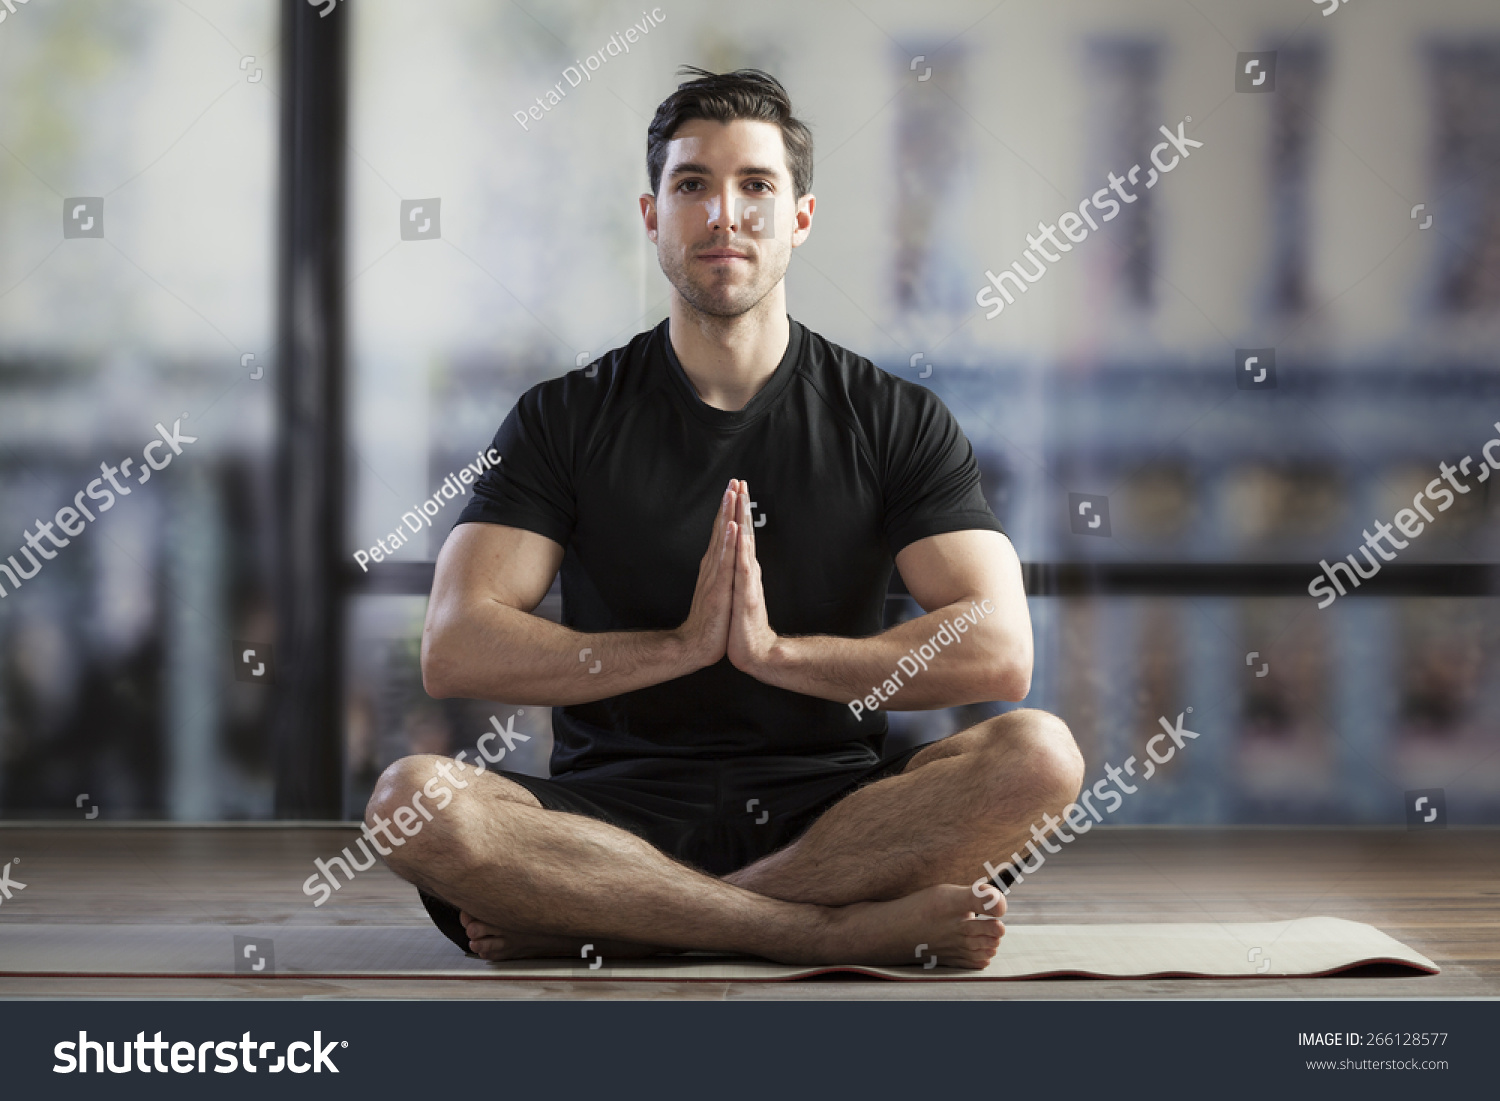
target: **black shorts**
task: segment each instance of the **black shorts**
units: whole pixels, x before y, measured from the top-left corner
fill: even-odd
[[[923,745],[878,759],[865,747],[818,755],[759,757],[710,762],[659,758],[616,763],[548,779],[502,770],[493,771],[530,791],[546,809],[584,815],[631,832],[673,858],[716,877],[729,874],[794,841],[834,803],[858,788],[899,773]],[[453,905],[419,890],[421,901],[440,930],[467,953],[469,941]]]

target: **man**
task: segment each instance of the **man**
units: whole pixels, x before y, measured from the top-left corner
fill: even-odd
[[[972,448],[937,397],[826,341],[786,316],[783,274],[813,220],[811,137],[776,80],[754,69],[719,75],[698,73],[661,104],[647,134],[650,192],[639,197],[645,230],[673,287],[669,319],[591,365],[528,390],[494,437],[500,463],[482,478],[438,558],[421,654],[428,693],[555,707],[551,779],[474,770],[439,756],[406,757],[380,777],[366,816],[372,828],[424,797],[443,801],[386,861],[417,888],[437,924],[455,943],[487,959],[578,955],[586,942],[605,958],[692,949],[746,953],[790,963],[987,965],[1000,943],[1004,897],[985,880],[984,860],[1015,849],[1033,824],[1077,796],[1084,765],[1066,725],[1042,711],[1016,710],[924,747],[883,759],[886,708],[931,709],[1028,694],[1033,645],[1018,559],[982,496]],[[926,615],[880,631],[893,562]],[[562,624],[530,615],[562,568]]]

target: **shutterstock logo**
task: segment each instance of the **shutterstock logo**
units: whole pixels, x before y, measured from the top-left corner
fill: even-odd
[[[1441,788],[1406,791],[1405,802],[1407,824],[1409,829],[1445,829],[1447,824],[1445,790]]]
[[[242,640],[233,640],[233,651],[235,658],[234,670],[236,679],[243,682],[267,684],[272,682],[274,672],[273,649],[270,645]]]
[[[1071,530],[1073,534],[1107,537],[1111,536],[1108,495],[1102,494],[1068,493]]]
[[[270,976],[275,974],[274,940],[267,937],[254,937],[235,935],[233,939],[234,945],[234,964],[236,973]]]
[[[737,197],[735,201],[735,219],[739,226],[743,236],[759,239],[773,238],[775,234],[774,221],[774,206],[770,199],[745,200]]]
[[[772,197],[746,199],[742,197],[733,198],[726,210],[719,196],[712,196],[701,200],[699,205],[703,213],[707,225],[711,230],[732,229],[741,237],[756,239],[775,238],[774,212],[774,202]]]
[[[93,1041],[85,1030],[77,1033],[77,1040],[64,1040],[54,1045],[54,1074],[128,1074],[135,1070],[141,1073],[215,1074],[248,1073],[341,1073],[331,1056],[336,1049],[348,1049],[348,1040],[323,1042],[321,1031],[314,1030],[311,1041],[298,1040],[285,1045],[284,1054],[276,1054],[278,1041],[256,1041],[248,1030],[240,1038],[217,1041],[166,1040],[158,1030],[152,1040],[146,1040],[144,1031],[138,1032],[133,1040],[118,1041],[120,1060],[116,1060],[116,1040]]]
[[[998,273],[985,269],[986,282],[975,294],[975,303],[986,310],[986,320],[994,319],[1015,302],[1018,294],[1029,293],[1030,286],[1040,281],[1055,263],[1087,239],[1090,233],[1116,217],[1188,160],[1194,150],[1204,148],[1204,142],[1188,137],[1185,126],[1193,119],[1186,115],[1173,129],[1163,124],[1157,129],[1163,140],[1150,147],[1149,154],[1122,174],[1111,171],[1105,175],[1106,185],[1056,217],[1055,222],[1038,221],[1037,232],[1024,235],[1027,246],[1020,258]]]
[[[26,888],[26,884],[11,878],[12,865],[20,863],[19,858],[15,858],[0,866],[0,904],[13,897],[12,891],[19,891]]]
[[[103,220],[103,197],[80,197],[64,199],[64,238],[100,238],[104,237]]]
[[[1275,348],[1256,348],[1254,349],[1237,349],[1235,359],[1237,388],[1244,390],[1273,389],[1277,386],[1276,375]]]
[[[1238,53],[1235,82],[1236,92],[1261,93],[1275,92],[1276,51]]]
[[[429,198],[414,200],[403,200],[401,204],[401,239],[406,240],[428,240],[440,238],[440,198]]]
[[[3,23],[9,14],[15,14],[17,9],[17,5],[23,5],[29,2],[29,0],[0,0],[4,6],[4,10],[0,10],[0,23]]]

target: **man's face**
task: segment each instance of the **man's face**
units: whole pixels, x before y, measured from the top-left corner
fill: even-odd
[[[722,317],[735,317],[750,311],[780,283],[789,263],[791,249],[806,239],[814,201],[811,194],[796,202],[779,126],[765,121],[735,120],[728,124],[695,118],[682,125],[669,143],[657,197],[641,196],[648,234],[656,242],[661,269],[686,302],[702,313]]]

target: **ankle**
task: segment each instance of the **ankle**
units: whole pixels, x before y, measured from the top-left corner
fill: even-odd
[[[816,962],[828,957],[830,949],[840,943],[840,922],[833,908],[807,903],[797,903],[774,900],[775,912],[771,919],[757,922],[750,941],[740,946],[737,950],[787,964],[798,964]]]
[[[815,904],[800,904],[807,909],[806,944],[810,957],[822,960],[838,958],[848,950],[852,932],[851,926],[852,910],[858,906],[834,906]]]

